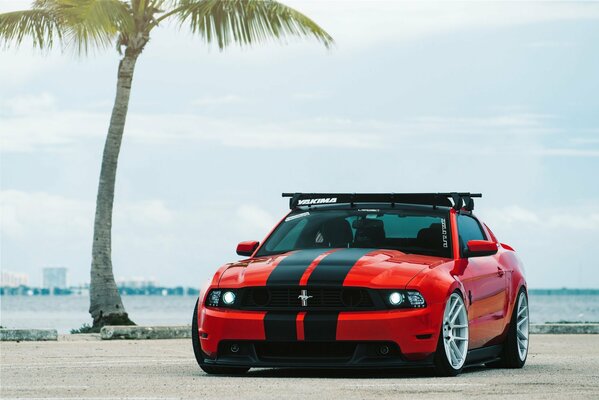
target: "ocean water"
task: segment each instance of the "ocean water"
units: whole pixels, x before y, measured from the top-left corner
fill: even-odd
[[[90,323],[91,319],[88,313],[89,299],[85,296],[0,296],[0,325],[9,328],[49,328],[56,329],[61,333],[68,333],[72,329],[81,327],[85,323]],[[599,294],[574,295],[566,294],[534,294],[530,295],[530,302],[531,323],[557,322],[561,321],[582,322],[599,322]],[[173,325],[190,324],[196,300],[196,296],[124,296],[123,301],[131,319],[139,325]]]

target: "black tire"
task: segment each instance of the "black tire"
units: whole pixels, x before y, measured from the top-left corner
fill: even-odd
[[[446,377],[453,377],[459,375],[463,369],[463,365],[458,369],[454,368],[448,360],[444,345],[443,338],[443,323],[444,316],[442,319],[437,346],[433,361],[434,363],[434,371],[437,376]],[[460,292],[456,290],[456,291],[451,294],[457,293],[463,301],[463,299]],[[451,298],[450,296],[447,301]]]
[[[204,359],[208,357],[202,350],[201,348],[198,330],[197,312],[199,299],[196,302],[192,319],[192,333],[191,331],[193,349],[196,360],[201,369],[208,374],[221,375],[238,375],[246,373],[249,369],[245,367],[227,367],[208,365],[204,364]]]
[[[526,362],[528,351],[526,353],[524,359],[521,359],[518,348],[517,327],[517,321],[518,305],[521,294],[524,293],[528,305],[528,298],[527,293],[524,287],[521,287],[518,293],[510,321],[507,334],[506,339],[503,345],[503,349],[499,360],[490,363],[486,363],[486,366],[496,368],[522,368]]]

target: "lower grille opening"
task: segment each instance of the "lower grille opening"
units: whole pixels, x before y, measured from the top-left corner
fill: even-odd
[[[255,347],[258,357],[262,359],[282,358],[305,359],[351,359],[355,352],[357,344],[352,342],[336,342],[332,343],[328,342],[301,342],[287,343],[266,342],[264,343],[257,343]]]

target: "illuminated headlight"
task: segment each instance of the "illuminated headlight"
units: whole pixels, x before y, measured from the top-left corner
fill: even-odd
[[[206,305],[210,307],[225,307],[234,306],[236,299],[236,294],[235,290],[227,289],[224,290],[220,289],[210,290],[206,300]]]
[[[392,292],[391,294],[390,292],[388,299],[390,304],[394,306],[400,305],[403,301],[404,295],[399,292]]]
[[[217,307],[219,304],[221,295],[221,291],[219,290],[214,290],[209,293],[209,295],[207,300],[207,304],[208,306]]]
[[[408,301],[412,307],[419,308],[425,307],[426,303],[422,295],[422,294],[417,291],[407,291],[407,297]]]
[[[234,292],[230,291],[225,291],[222,298],[224,304],[228,305],[232,305],[235,301],[235,299],[236,297]]]

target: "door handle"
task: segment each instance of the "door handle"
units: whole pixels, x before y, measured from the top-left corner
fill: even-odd
[[[505,272],[504,271],[503,269],[498,266],[497,269],[497,274],[499,277],[503,277]]]

